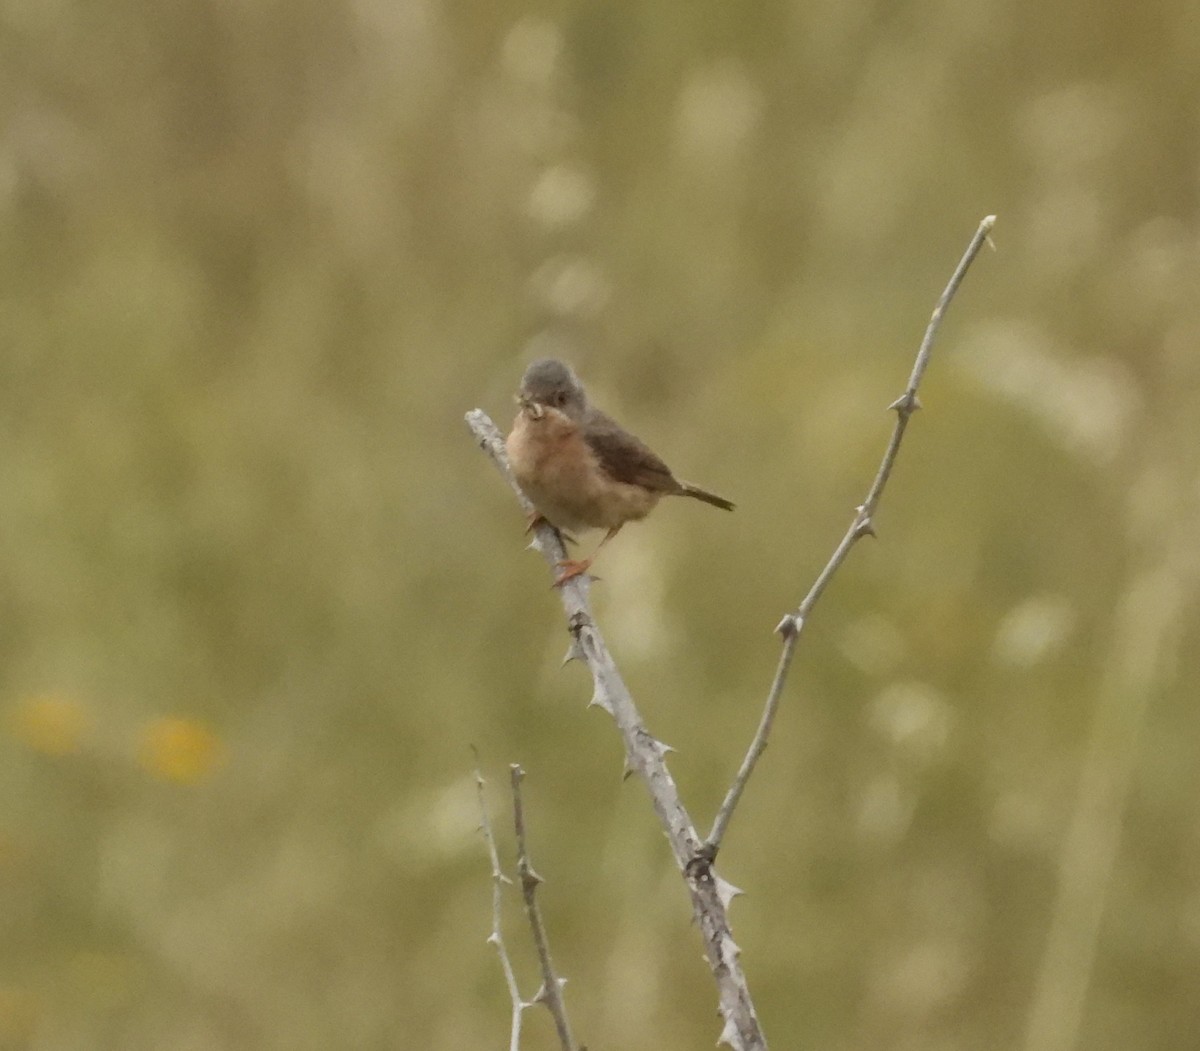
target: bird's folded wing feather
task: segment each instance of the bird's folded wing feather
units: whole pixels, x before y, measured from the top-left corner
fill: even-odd
[[[609,417],[598,410],[591,410],[584,429],[585,438],[604,472],[617,481],[665,493],[677,492],[682,487],[669,468],[657,455],[638,439],[624,430]]]

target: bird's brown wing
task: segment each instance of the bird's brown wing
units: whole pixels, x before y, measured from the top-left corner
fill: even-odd
[[[643,443],[602,412],[592,409],[584,422],[583,431],[589,446],[596,456],[602,469],[615,480],[665,494],[680,492],[681,485],[664,462]]]

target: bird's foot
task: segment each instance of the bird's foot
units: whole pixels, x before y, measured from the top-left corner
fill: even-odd
[[[587,574],[591,564],[591,559],[583,560],[563,560],[558,562],[557,566],[561,571],[554,581],[554,586],[559,587],[571,579]]]
[[[527,521],[525,534],[530,534],[543,525],[549,525],[557,531],[564,543],[577,544],[578,542],[572,535],[554,525],[543,515],[536,510],[528,513],[526,517]]]

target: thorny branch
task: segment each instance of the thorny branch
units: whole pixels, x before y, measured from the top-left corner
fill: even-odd
[[[536,890],[542,879],[533,868],[529,860],[521,786],[524,772],[519,764],[511,764],[510,771],[515,832],[517,847],[517,869],[528,920],[533,934],[542,976],[542,984],[533,1002],[544,1002],[552,1014],[559,1039],[563,1051],[576,1051],[561,990],[566,981],[557,977],[550,954],[548,941],[536,897]]]
[[[994,215],[983,219],[934,309],[904,392],[888,408],[896,411],[895,425],[877,473],[864,501],[856,510],[850,525],[828,562],[797,609],[785,615],[776,629],[783,637],[783,648],[759,726],[738,772],[717,814],[703,848],[707,855],[715,860],[731,819],[755,766],[765,749],[800,636],[816,603],[856,542],[863,536],[875,534],[873,517],[893,467],[910,418],[920,406],[917,391],[930,359],[933,345],[945,312],[972,262],[988,238],[996,220]]]
[[[777,629],[784,637],[784,646],[760,726],[707,839],[702,840],[686,810],[665,761],[666,747],[649,733],[590,613],[589,599],[590,580],[586,575],[571,579],[558,589],[573,640],[566,659],[584,659],[591,673],[595,690],[591,702],[613,716],[625,746],[627,769],[638,774],[646,786],[692,900],[693,911],[718,990],[719,1009],[724,1025],[719,1041],[738,1051],[766,1051],[767,1045],[752,1002],[728,918],[728,906],[739,890],[716,874],[713,863],[737,803],[766,744],[800,634],[812,608],[855,542],[873,531],[872,517],[887,481],[909,418],[919,406],[916,395],[944,312],[994,224],[994,215],[982,222],[933,313],[904,394],[891,406],[898,412],[895,428],[872,487],[830,560],[797,610],[785,616]],[[466,414],[467,423],[478,442],[507,479],[525,513],[534,511],[512,476],[501,435],[488,416],[478,408]],[[541,524],[531,545],[541,552],[552,569],[567,556],[561,538],[551,525]]]
[[[719,1010],[724,1023],[721,1039],[736,1051],[765,1051],[767,1046],[753,1006],[727,916],[728,906],[737,889],[714,872],[710,860],[701,852],[702,840],[680,798],[679,792],[665,761],[666,747],[649,733],[592,617],[588,600],[590,581],[586,574],[569,580],[557,589],[565,610],[572,641],[566,658],[585,660],[593,678],[594,692],[590,703],[607,711],[616,723],[624,744],[626,767],[644,781],[692,900],[693,913],[704,940],[705,953],[717,984]],[[528,514],[534,509],[511,475],[502,436],[485,412],[475,409],[465,416],[471,431],[510,484],[523,510]],[[561,537],[545,522],[537,528],[532,546],[541,552],[553,572],[566,554]]]
[[[515,975],[502,935],[502,897],[503,885],[512,883],[502,872],[486,803],[485,782],[477,766],[475,776],[481,819],[481,828],[486,844],[491,865],[491,876],[493,883],[492,908],[492,929],[487,941],[496,948],[512,1005],[509,1051],[519,1051],[523,1012],[526,1005],[521,999]]]

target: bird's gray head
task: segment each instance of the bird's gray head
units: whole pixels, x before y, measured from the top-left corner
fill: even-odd
[[[587,407],[586,395],[582,385],[570,367],[561,360],[546,358],[533,361],[525,371],[518,396],[518,402],[527,407],[554,408],[573,418],[577,418]]]

